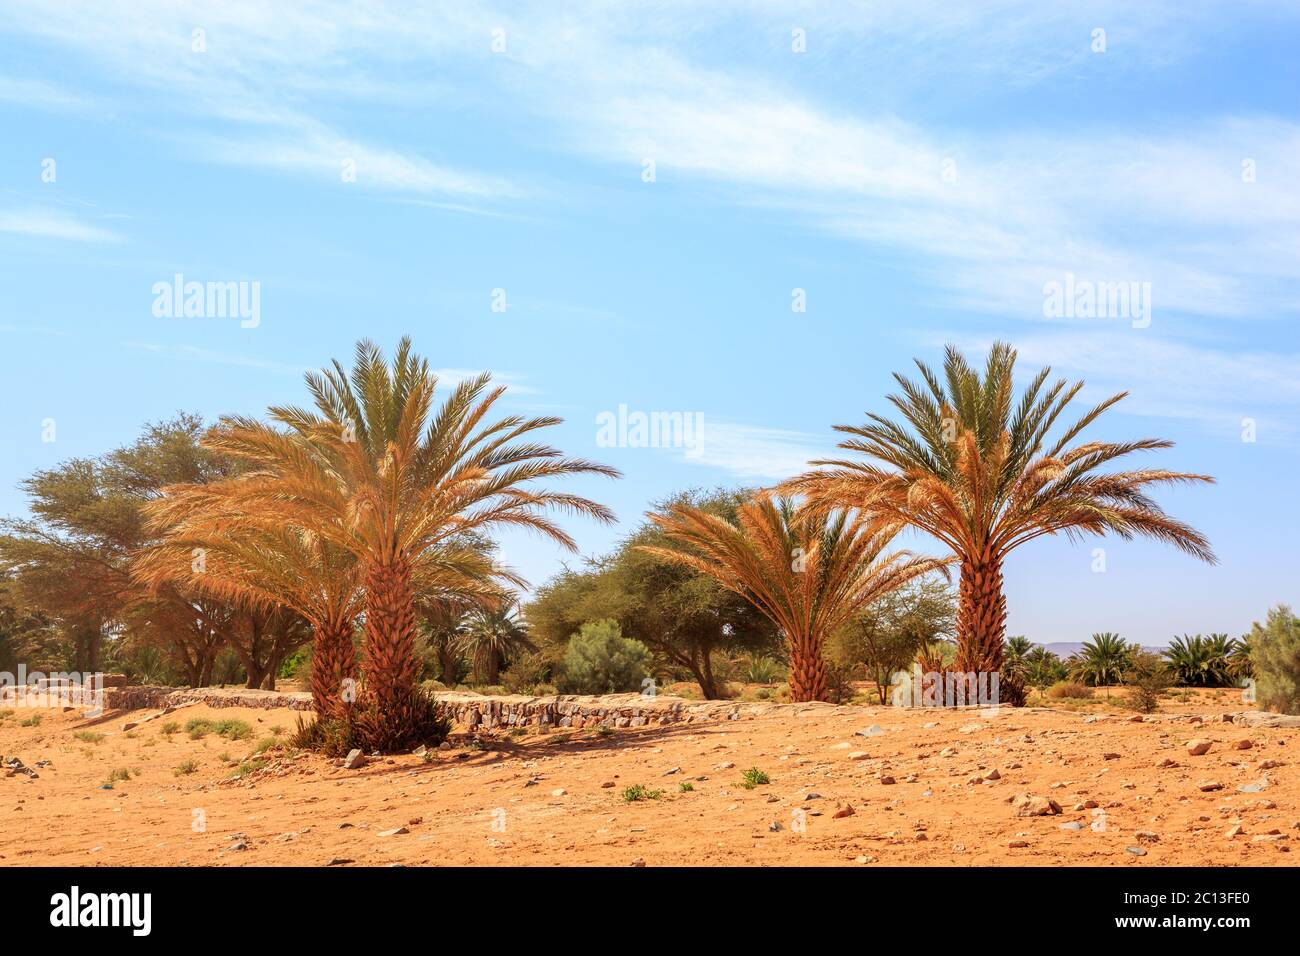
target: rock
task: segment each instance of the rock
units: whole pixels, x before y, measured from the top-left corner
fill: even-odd
[[[616,785],[614,781],[606,781],[601,784],[601,788],[606,789],[614,788]]]
[[[629,865],[633,867],[641,868],[646,866],[646,863],[644,859],[640,857],[633,859]]]
[[[1129,718],[1129,722],[1138,723],[1144,722],[1145,718],[1140,714],[1133,716]]]
[[[873,856],[861,855],[856,857],[854,862],[860,864],[867,864],[875,862],[876,858]]]
[[[409,834],[409,829],[403,825],[398,827],[378,832],[377,836],[382,837],[386,837]]]
[[[1109,761],[1110,760],[1120,759],[1121,755],[1119,753],[1109,752],[1103,754],[1103,760]]]
[[[859,751],[852,751],[847,756],[848,759],[852,761],[859,761],[868,759],[869,755],[867,752]]]
[[[1225,838],[1230,840],[1243,833],[1244,831],[1242,826],[1238,824],[1231,827],[1225,834]]]
[[[1138,831],[1134,834],[1140,843],[1150,843],[1159,842],[1160,838],[1159,834],[1151,831]]]
[[[1268,780],[1261,780],[1256,782],[1239,786],[1237,790],[1243,793],[1255,793],[1260,792],[1268,786]]]
[[[334,866],[350,864],[354,862],[354,860],[350,858],[339,858],[331,858],[326,865],[329,866]]]
[[[1134,846],[1126,847],[1126,852],[1134,856],[1140,857],[1147,855],[1147,851],[1140,847]]]
[[[855,812],[852,806],[846,804],[835,811],[833,815],[833,819],[839,819],[853,816]]]
[[[1289,837],[1287,834],[1275,833],[1269,834],[1262,834],[1253,836],[1251,842],[1256,843],[1289,841]]]
[[[662,775],[669,776],[677,774],[681,772],[681,768],[678,766],[674,766],[668,770]]]
[[[1028,842],[1021,840],[1013,840],[1006,845],[1010,848],[1026,848],[1029,846]]]
[[[1257,769],[1264,770],[1273,769],[1282,766],[1281,762],[1270,759],[1261,760],[1257,765]]]
[[[1014,798],[1013,804],[1016,816],[1021,817],[1056,815],[1061,813],[1062,809],[1056,801],[1046,797],[1026,794],[1022,794]]]
[[[249,845],[246,841],[241,839],[234,842],[226,848],[226,852],[237,851],[245,851],[249,849]]]
[[[880,778],[880,783],[883,785],[894,785],[896,782],[894,776],[885,775]]]
[[[804,802],[823,799],[822,795],[818,792],[814,791],[808,791],[803,798]]]
[[[1176,762],[1169,758],[1165,758],[1155,766],[1160,769],[1175,768],[1179,766]]]
[[[357,769],[365,765],[369,761],[360,749],[353,749],[348,754],[343,763],[344,769]]]
[[[556,788],[551,791],[551,796],[556,798],[560,797],[565,796],[567,792],[565,788]]]
[[[122,726],[122,731],[127,732],[139,726],[139,721],[126,721]]]
[[[1204,792],[1209,792],[1221,790],[1225,787],[1222,783],[1215,781],[1203,781],[1197,784],[1198,789]]]
[[[412,751],[413,755],[418,756],[424,756],[428,752],[426,746],[422,744],[417,747]]]
[[[1075,821],[1059,824],[1059,829],[1071,831],[1079,831],[1084,828],[1084,824]]]
[[[885,732],[879,725],[872,725],[867,728],[856,732],[857,736],[872,737],[881,735]],[[933,723],[925,725],[928,727],[935,726]]]
[[[996,769],[991,769],[982,776],[985,781],[993,781],[1001,779],[1001,773]]]
[[[1233,749],[1238,750],[1250,750],[1254,745],[1252,740],[1248,738],[1238,740],[1233,743]]]
[[[1280,729],[1291,729],[1300,728],[1300,716],[1256,711],[1235,715],[1234,723],[1248,727],[1260,727]]]
[[[771,832],[779,832],[783,829],[782,824],[776,821],[769,823],[769,824],[767,829]]]
[[[951,757],[957,755],[957,750],[952,747],[945,747],[940,753],[940,757]]]
[[[1212,745],[1212,741],[1201,738],[1195,738],[1187,742],[1187,751],[1190,756],[1198,756],[1203,755],[1211,749]]]
[[[717,771],[733,769],[735,766],[734,762],[724,762],[717,765],[715,765],[713,769]]]

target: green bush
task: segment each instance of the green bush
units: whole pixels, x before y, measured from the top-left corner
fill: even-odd
[[[1132,667],[1125,675],[1125,683],[1129,686],[1128,701],[1132,708],[1142,713],[1152,713],[1158,709],[1160,699],[1173,683],[1173,675],[1163,659],[1158,655],[1145,651],[1138,651],[1133,656]]]
[[[540,652],[531,652],[522,655],[510,663],[507,669],[501,676],[502,683],[511,694],[535,695],[533,688],[549,683],[552,670],[552,662]]]
[[[579,633],[572,636],[557,673],[557,685],[563,694],[601,694],[639,691],[649,672],[652,661],[650,651],[639,641],[622,637],[620,625],[611,618],[584,624]]]
[[[1280,605],[1269,612],[1264,625],[1255,623],[1247,640],[1256,683],[1256,701],[1262,709],[1279,711],[1292,714],[1300,713],[1300,622],[1287,605]]]

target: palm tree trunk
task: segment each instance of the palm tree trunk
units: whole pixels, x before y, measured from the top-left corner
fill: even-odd
[[[1006,607],[1000,558],[985,553],[978,562],[963,560],[961,567],[957,627],[956,670],[965,673],[971,672],[992,674],[1001,671],[1006,620]]]
[[[310,680],[313,703],[318,719],[337,720],[344,716],[345,708],[356,699],[344,699],[345,681],[356,678],[356,661],[351,621],[338,622],[328,622],[316,627],[312,659]]]
[[[791,694],[793,702],[824,701],[826,694],[826,683],[825,666],[822,654],[822,642],[820,634],[805,634],[790,641],[789,645]]]
[[[378,728],[399,736],[401,715],[415,688],[421,668],[416,651],[416,617],[410,563],[400,555],[368,567],[365,584],[366,593],[365,656],[367,690],[375,699]]]

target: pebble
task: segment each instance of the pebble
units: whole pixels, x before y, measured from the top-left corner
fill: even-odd
[[[1197,738],[1188,741],[1186,746],[1189,756],[1198,756],[1206,754],[1212,748],[1212,741],[1201,738]]]

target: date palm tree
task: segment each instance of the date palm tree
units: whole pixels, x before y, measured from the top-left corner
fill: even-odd
[[[869,413],[865,425],[835,427],[851,437],[838,446],[867,459],[815,461],[822,468],[786,482],[783,490],[804,495],[815,508],[858,508],[926,532],[945,544],[960,561],[957,670],[994,672],[1001,668],[1006,615],[1002,565],[1010,551],[1042,536],[1062,534],[1073,539],[1113,532],[1126,540],[1138,535],[1154,537],[1210,563],[1216,560],[1207,540],[1198,531],[1166,514],[1147,493],[1152,486],[1213,482],[1209,476],[1156,469],[1142,469],[1103,473],[1100,468],[1134,453],[1169,448],[1171,441],[1148,438],[1125,442],[1091,441],[1072,444],[1082,431],[1128,394],[1122,392],[1098,403],[1049,441],[1053,428],[1084,385],[1062,379],[1048,386],[1049,367],[1039,372],[1016,402],[1013,385],[1016,351],[1000,341],[991,347],[982,375],[952,345],[947,348],[942,378],[917,359],[922,384],[894,375],[902,394],[888,396],[906,423]]]
[[[457,648],[472,661],[475,673],[489,685],[497,685],[500,665],[522,653],[536,650],[525,624],[519,615],[517,601],[512,596],[504,597],[497,604],[471,612],[460,626],[456,643]]]
[[[1135,653],[1140,651],[1140,647],[1126,643],[1119,635],[1111,632],[1093,634],[1070,662],[1070,678],[1092,686],[1107,686],[1109,696],[1109,685],[1122,682],[1124,674],[1131,669]]]
[[[739,506],[736,523],[686,504],[673,505],[664,513],[647,516],[667,534],[671,547],[641,546],[644,551],[682,564],[712,577],[724,587],[746,598],[782,632],[787,648],[792,699],[797,702],[825,700],[827,689],[823,644],[826,637],[858,611],[884,595],[929,572],[944,569],[945,561],[916,556],[904,551],[885,553],[899,528],[842,512],[827,514],[798,509],[792,500],[761,493]]]
[[[316,410],[281,405],[268,410],[270,424],[246,417],[226,417],[205,439],[204,445],[249,463],[247,472],[207,488],[228,500],[222,512],[235,526],[277,523],[302,530],[356,558],[364,600],[364,659],[366,690],[375,733],[394,747],[405,746],[421,664],[416,652],[417,592],[420,575],[464,556],[454,544],[468,535],[506,527],[526,527],[573,551],[575,542],[547,514],[553,510],[589,516],[606,523],[614,521],[612,511],[587,498],[537,487],[548,479],[581,474],[619,475],[613,468],[563,454],[532,439],[532,433],[559,423],[559,418],[488,417],[505,390],[484,374],[460,382],[435,409],[436,376],[403,337],[390,365],[374,343],[359,341],[350,375],[336,360],[330,369],[305,376]]]

